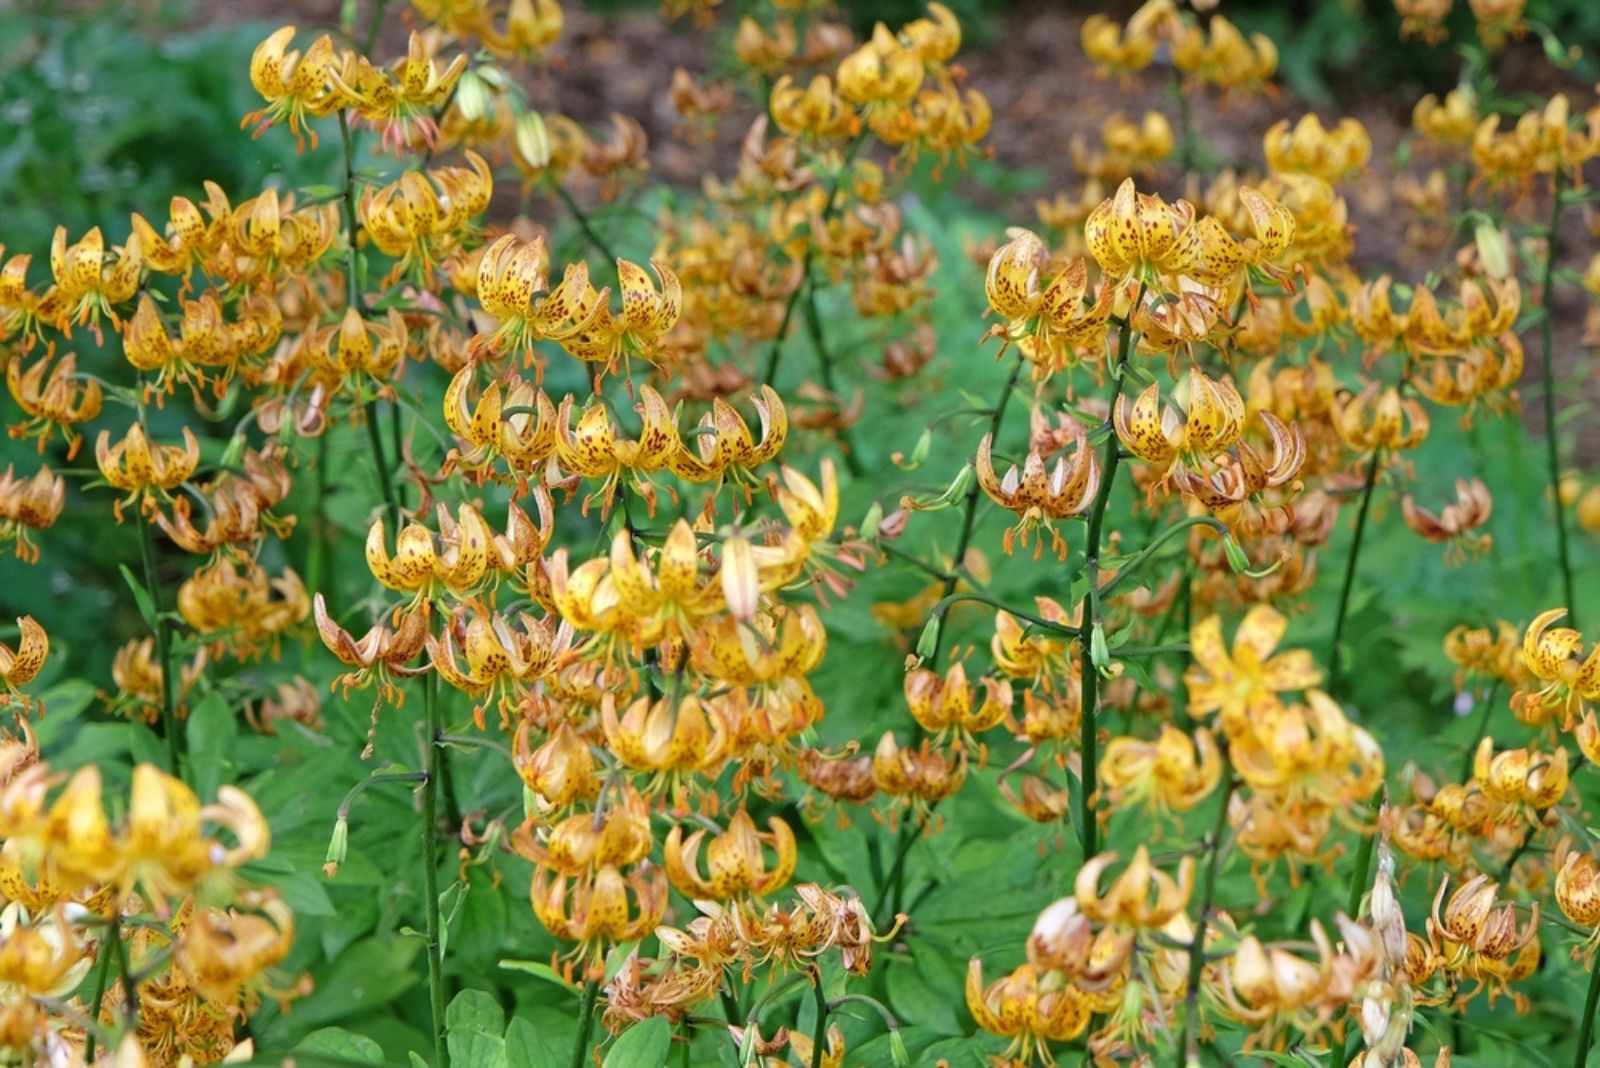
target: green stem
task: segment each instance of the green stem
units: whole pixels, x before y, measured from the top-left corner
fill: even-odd
[[[808,276],[802,283],[806,291],[804,306],[804,318],[808,333],[817,357],[823,387],[836,398],[841,399],[834,374],[833,354],[827,344],[823,325],[817,305],[815,287]],[[844,464],[848,472],[854,477],[861,478],[865,472],[849,425],[842,425],[838,433]]]
[[[1338,604],[1329,656],[1329,691],[1338,697],[1341,678],[1341,646],[1371,502],[1378,472],[1381,465],[1382,449],[1375,449],[1368,464],[1350,550],[1347,559]]]
[[[977,508],[982,492],[975,478],[966,493],[963,516],[949,571],[941,595],[941,604],[948,603],[953,595],[965,557],[976,529]],[[1019,352],[1001,393],[991,409],[987,435],[993,441],[998,435],[1011,399],[1026,363]],[[941,627],[930,662],[936,666],[942,647],[945,629]]]
[[[96,1049],[97,1032],[109,976],[110,965],[113,954],[107,943],[111,941],[121,941],[121,910],[119,904],[98,951],[99,957],[96,973],[90,1021],[97,1026],[87,1029],[86,1059],[92,1063]]]
[[[809,240],[803,257],[800,281],[787,300],[779,328],[770,345],[761,380],[765,384],[773,386],[779,366],[784,342],[803,291],[811,289],[812,268],[815,261],[816,242],[814,233]],[[864,130],[847,148],[839,169],[830,183],[820,221],[824,225],[831,219],[837,206],[838,195],[851,163],[865,142],[868,133]]]
[[[440,726],[436,675],[431,673],[423,678],[423,695],[425,726],[425,759],[427,775],[422,784],[422,828],[424,903],[426,914],[427,967],[436,1068],[448,1068],[449,1062],[445,1021],[446,1005],[443,965],[438,880],[440,849],[437,805],[441,774]]]
[[[816,1019],[813,1036],[813,1050],[811,1060],[811,1068],[822,1068],[826,1043],[826,1029],[829,1012],[829,1004],[824,992],[822,972],[820,966],[813,965],[812,976],[816,1008]]]
[[[401,511],[393,480],[393,473],[387,461],[379,427],[376,401],[369,401],[365,407],[362,418],[366,425],[369,443],[384,503],[386,518],[394,536],[398,536],[401,526]]]
[[[904,873],[908,854],[917,839],[916,831],[907,820],[907,825],[902,827],[898,840],[896,852],[889,871],[885,876],[884,887],[872,912],[879,929],[887,928],[893,921],[903,897]],[[892,906],[892,910],[885,915],[885,906]]]
[[[1216,821],[1208,842],[1209,854],[1196,927],[1189,949],[1189,964],[1183,1027],[1183,1039],[1178,1048],[1178,1068],[1198,1060],[1199,1037],[1197,1023],[1199,995],[1204,962],[1205,936],[1223,853],[1223,840],[1228,824],[1228,809],[1236,785],[1231,765],[1224,760],[1225,785]]]
[[[595,979],[588,979],[585,986],[580,1013],[579,1026],[568,1068],[582,1068],[589,1050],[589,1042],[600,985]]]
[[[1459,780],[1465,784],[1472,775],[1477,747],[1487,731],[1488,725],[1498,694],[1500,682],[1498,678],[1490,687],[1485,697],[1483,710],[1479,718],[1472,741],[1467,748]]]
[[[170,644],[167,624],[162,614],[160,588],[158,584],[151,526],[140,502],[135,508],[140,537],[140,546],[144,585],[152,607],[152,624],[156,655],[158,660],[162,687],[161,714],[162,729],[167,751],[170,773],[181,778],[181,741],[175,712],[176,682],[172,668]]]
[[[1183,519],[1164,530],[1134,556],[1120,567],[1117,572],[1099,591],[1098,595],[1102,600],[1111,597],[1121,585],[1135,576],[1137,572],[1161,546],[1177,535],[1199,525],[1209,526],[1221,536],[1227,537],[1229,532],[1225,525],[1210,516],[1191,516]]]
[[[1099,624],[1099,557],[1104,522],[1119,460],[1120,442],[1114,429],[1110,425],[1127,373],[1127,363],[1133,338],[1132,314],[1142,301],[1144,291],[1142,285],[1121,327],[1116,364],[1112,371],[1113,386],[1107,409],[1107,431],[1100,482],[1089,516],[1085,545],[1084,573],[1086,585],[1080,642],[1080,789],[1077,797],[1076,814],[1082,858],[1086,861],[1097,852],[1097,828],[1094,797],[1097,787],[1097,740],[1098,668],[1093,662],[1093,637]]]
[[[1183,84],[1183,73],[1174,65],[1172,69],[1173,79],[1172,85],[1176,96],[1179,118],[1179,142],[1177,147],[1180,169],[1185,176],[1198,171],[1200,143],[1196,133],[1190,100]]]
[[[369,19],[362,45],[362,53],[370,58],[376,44],[382,25],[383,16],[390,0],[375,0]]]
[[[966,493],[963,517],[949,571],[945,575],[941,598],[931,614],[940,617],[950,605],[961,600],[974,600],[1000,607],[1004,606],[982,594],[958,594],[954,592],[963,571],[962,562],[969,548],[976,529],[977,510],[981,491],[975,478]],[[918,832],[910,820],[901,827],[894,862],[886,880],[886,891],[873,914],[881,914],[885,905],[890,909],[884,923],[892,922],[903,900],[905,861]],[[1026,362],[1019,352],[1000,395],[991,409],[987,433],[991,440],[997,436]],[[948,628],[940,626],[929,663],[937,666]],[[1021,611],[1011,613],[1049,629],[1060,627]]]
[[[612,271],[616,271],[616,262],[618,258],[613,249],[594,227],[590,219],[567,189],[558,182],[552,182],[554,189],[576,222],[587,241],[610,262]]]
[[[355,190],[355,136],[346,113],[342,109],[338,114],[344,165],[343,199],[347,242],[346,281],[346,305],[365,318],[365,309],[358,279],[358,217]],[[387,521],[397,537],[399,531],[401,512],[393,481],[393,473],[385,456],[375,400],[367,400],[363,414],[377,475],[385,504]]]
[[[1574,1061],[1575,1068],[1586,1068],[1592,1042],[1593,1030],[1597,1007],[1600,1003],[1600,951],[1593,955],[1590,979],[1578,1037],[1578,1043]]]
[[[1547,249],[1541,279],[1541,353],[1544,425],[1549,487],[1554,499],[1556,537],[1564,600],[1570,626],[1577,627],[1577,602],[1566,525],[1566,508],[1561,495],[1553,349],[1553,309],[1552,298],[1555,266],[1559,257],[1559,222],[1562,205],[1562,171],[1558,168],[1552,181],[1552,204],[1547,233]]]
[[[308,589],[314,592],[324,592],[330,615],[337,616],[338,612],[330,591],[321,590],[328,553],[328,527],[325,504],[327,491],[328,436],[326,430],[317,439],[315,462],[313,511],[310,522],[311,543],[309,547],[306,573]]]
[[[112,947],[115,954],[118,973],[124,987],[124,1012],[126,1029],[132,1031],[137,1029],[140,1012],[140,1003],[137,985],[132,979],[127,945],[120,935],[120,911],[110,930]],[[118,906],[119,911],[121,906],[119,901]]]
[[[343,160],[343,203],[345,219],[347,245],[346,264],[346,306],[364,314],[357,272],[358,247],[357,242],[359,220],[355,190],[355,135],[345,111],[341,110],[338,114]]]
[[[1362,900],[1368,886],[1378,830],[1374,827],[1370,832],[1364,833],[1358,851],[1345,914],[1353,920],[1358,919]],[[1348,1065],[1352,1056],[1352,1042],[1356,1039],[1357,1029],[1350,1028],[1342,1041],[1339,1058],[1333,1064]],[[1381,810],[1383,793],[1381,789],[1373,797],[1369,807],[1369,814],[1375,819]]]

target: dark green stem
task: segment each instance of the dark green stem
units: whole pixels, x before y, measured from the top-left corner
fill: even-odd
[[[1368,464],[1351,545],[1347,559],[1338,604],[1329,656],[1329,691],[1338,697],[1341,678],[1341,646],[1362,545],[1377,475],[1381,465],[1382,449],[1375,449]]]
[[[1555,266],[1559,257],[1559,222],[1562,205],[1562,171],[1558,168],[1552,181],[1552,202],[1547,234],[1547,247],[1541,281],[1541,363],[1545,441],[1549,484],[1554,503],[1557,546],[1564,601],[1570,626],[1577,627],[1577,602],[1566,525],[1566,507],[1561,494],[1561,478],[1555,390],[1553,317],[1554,311],[1552,299]]]
[[[346,273],[346,294],[347,306],[365,315],[357,271],[358,248],[357,243],[359,220],[355,190],[355,136],[346,113],[342,109],[338,113],[343,159],[343,204],[345,219],[347,246]]]
[[[393,480],[393,473],[387,461],[379,427],[376,401],[368,401],[362,416],[366,425],[369,443],[385,507],[385,515],[393,536],[397,537],[401,526],[401,511]]]
[[[1357,853],[1356,864],[1348,897],[1346,913],[1352,920],[1358,918],[1361,902],[1368,886],[1377,833],[1375,828],[1369,833],[1363,833],[1362,841]],[[1381,793],[1372,799],[1369,811],[1376,816],[1381,806]]]
[[[170,772],[181,779],[181,742],[175,710],[177,682],[172,667],[168,627],[162,613],[160,590],[158,583],[151,525],[142,506],[142,501],[135,508],[140,537],[141,560],[144,584],[152,609],[152,625],[156,656],[158,660],[162,689],[160,713]]]
[[[435,1063],[438,1068],[448,1068],[449,1058],[446,1037],[446,1003],[442,956],[441,920],[439,900],[438,875],[441,858],[438,813],[438,794],[441,781],[441,749],[437,741],[441,733],[438,704],[438,679],[430,672],[422,681],[425,725],[426,775],[421,788],[424,908],[426,913],[427,967]]]
[[[1488,725],[1498,694],[1500,683],[1498,679],[1490,687],[1485,697],[1483,710],[1480,715],[1472,741],[1467,748],[1459,780],[1464,783],[1471,777],[1478,745],[1487,732]]]
[[[1204,962],[1205,936],[1224,850],[1224,838],[1228,825],[1228,812],[1235,785],[1231,764],[1224,762],[1225,785],[1216,821],[1207,843],[1209,852],[1196,928],[1189,949],[1189,961],[1183,1025],[1183,1039],[1178,1048],[1178,1068],[1197,1060],[1199,1039],[1197,1024],[1199,995]]]
[[[589,1050],[589,1042],[600,985],[595,979],[588,979],[585,986],[580,1013],[579,1026],[568,1068],[582,1068]]]
[[[1368,888],[1378,830],[1374,827],[1364,834],[1356,857],[1356,862],[1347,902],[1346,915],[1353,920],[1358,919],[1362,900]],[[1352,1043],[1356,1039],[1357,1030],[1352,1028],[1347,1031],[1341,1044],[1339,1057],[1333,1063],[1340,1065],[1348,1065],[1353,1054]],[[1375,819],[1381,811],[1383,794],[1381,787],[1369,804],[1369,814]]]
[[[1189,96],[1183,83],[1183,73],[1174,65],[1172,85],[1176,99],[1179,119],[1179,141],[1177,147],[1179,165],[1183,175],[1197,174],[1201,167],[1201,151],[1203,144],[1197,134]],[[1232,321],[1239,320],[1236,314]]]
[[[1593,954],[1590,979],[1579,1031],[1577,1048],[1574,1061],[1575,1068],[1586,1068],[1592,1042],[1594,1024],[1597,1008],[1600,1003],[1600,951]]]
[[[817,305],[815,288],[808,276],[803,282],[806,293],[804,304],[804,317],[807,331],[817,357],[823,387],[842,403],[834,372],[833,354],[827,343],[823,325]],[[839,443],[847,471],[854,477],[859,478],[866,474],[849,425],[842,425],[838,432]]]
[[[108,981],[111,960],[114,954],[107,944],[111,941],[121,942],[121,909],[119,903],[98,951],[99,959],[97,965],[90,1020],[94,1027],[85,1029],[87,1033],[86,1058],[92,1064],[96,1048],[98,1027]]]
[[[1133,339],[1132,315],[1143,299],[1142,285],[1121,327],[1116,364],[1112,370],[1112,391],[1108,402],[1106,434],[1100,482],[1089,516],[1085,542],[1084,572],[1086,587],[1080,644],[1080,788],[1076,801],[1076,817],[1082,856],[1085,861],[1097,852],[1097,828],[1094,797],[1097,787],[1097,722],[1099,668],[1093,661],[1093,639],[1099,624],[1099,559],[1103,527],[1120,455],[1119,438],[1110,424],[1127,374],[1127,362]]]
[[[326,514],[328,447],[328,435],[326,429],[317,439],[315,460],[313,508],[310,523],[311,542],[309,547],[306,574],[307,588],[314,592],[323,592],[331,615],[336,617],[338,613],[331,590],[322,590],[323,578],[327,568],[328,545],[328,526]]]
[[[810,1064],[812,1068],[822,1068],[826,1043],[826,1028],[830,1009],[824,990],[821,966],[813,965],[812,976],[816,1010],[816,1019],[813,1035],[813,1050]]]
[[[576,222],[587,241],[610,262],[611,270],[615,271],[618,258],[613,249],[594,227],[590,219],[567,189],[558,182],[551,182],[554,189]]]
[[[132,979],[127,946],[120,933],[120,911],[121,905],[120,900],[117,904],[119,912],[110,929],[112,948],[115,954],[118,973],[124,987],[124,1016],[127,1030],[137,1030],[140,1013],[140,1003],[137,985]]]
[[[977,510],[982,491],[975,478],[966,493],[962,521],[949,570],[940,597],[946,601],[951,598],[958,582],[965,557],[976,529]],[[987,435],[993,441],[998,435],[1003,423],[1006,411],[1026,363],[1019,352],[1002,391],[991,409]],[[942,646],[945,630],[941,627],[930,662],[936,666]]]
[[[358,217],[355,190],[355,136],[345,112],[341,110],[338,115],[343,155],[344,173],[343,196],[347,244],[346,283],[347,308],[355,309],[364,319],[365,309],[358,278]],[[400,528],[401,511],[393,480],[393,473],[385,456],[375,400],[367,400],[363,414],[377,476],[385,504],[387,521],[396,537]]]
[[[376,0],[369,18],[362,46],[362,53],[370,58],[376,44],[382,25],[383,16],[390,0]]]
[[[1164,530],[1128,561],[1118,568],[1117,573],[1099,590],[1098,595],[1102,600],[1111,597],[1123,583],[1135,577],[1138,571],[1161,546],[1177,535],[1199,525],[1209,526],[1220,536],[1227,537],[1229,532],[1226,526],[1211,516],[1190,516],[1179,521]]]
[[[959,595],[953,593],[963,570],[962,562],[970,546],[976,527],[977,511],[981,489],[974,478],[966,493],[962,521],[949,570],[945,575],[940,602],[934,608],[933,615],[941,617],[950,604],[962,599],[978,600],[989,604],[989,599],[979,594]],[[905,862],[910,849],[915,841],[917,831],[910,820],[901,828],[894,861],[885,881],[886,890],[874,912],[875,916],[882,913],[885,905],[890,909],[884,923],[892,922],[903,899]],[[991,409],[987,433],[991,439],[996,437],[1003,424],[1005,414],[1026,363],[1019,352],[1001,393]],[[928,663],[936,666],[939,661],[947,629],[940,626]],[[1035,620],[1046,626],[1052,626],[1045,621]],[[1027,613],[1012,613],[1027,618]]]
[[[770,345],[761,380],[763,384],[774,385],[786,337],[795,311],[803,293],[811,288],[812,268],[815,262],[816,234],[811,234],[802,259],[800,280],[796,288],[788,297],[779,328]],[[865,142],[867,134],[864,130],[847,148],[839,169],[829,185],[820,221],[824,225],[832,218],[837,205],[838,195],[851,163]]]

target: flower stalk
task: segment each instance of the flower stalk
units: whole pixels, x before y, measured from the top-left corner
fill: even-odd
[[[1182,1039],[1178,1048],[1177,1068],[1197,1062],[1199,1055],[1198,1005],[1204,962],[1205,938],[1210,912],[1214,902],[1216,883],[1222,864],[1230,803],[1237,784],[1224,750],[1224,787],[1215,824],[1206,842],[1208,856],[1194,934],[1189,947],[1187,985],[1185,994]]]
[[[1574,1064],[1575,1068],[1586,1068],[1592,1043],[1595,1018],[1600,1005],[1600,952],[1592,954],[1591,971],[1584,1008],[1581,1018]]]
[[[1547,248],[1542,270],[1540,304],[1541,316],[1540,329],[1544,432],[1549,484],[1554,506],[1557,552],[1562,582],[1563,603],[1568,609],[1570,625],[1577,627],[1577,601],[1567,533],[1566,505],[1562,497],[1555,389],[1553,320],[1554,310],[1552,298],[1555,267],[1560,255],[1559,229],[1563,189],[1562,171],[1558,167],[1552,180],[1551,209],[1547,230]]]
[[[1093,636],[1101,624],[1099,605],[1099,557],[1105,517],[1120,455],[1120,441],[1110,422],[1123,386],[1133,339],[1132,312],[1144,300],[1142,286],[1121,325],[1116,362],[1112,370],[1112,391],[1109,400],[1101,479],[1090,512],[1085,541],[1084,573],[1086,586],[1080,643],[1080,784],[1075,813],[1082,856],[1086,860],[1098,852],[1095,794],[1097,786],[1097,726],[1095,714],[1098,702],[1099,665],[1095,664]]]
[[[162,687],[160,714],[163,734],[171,774],[182,777],[180,761],[182,742],[179,732],[175,708],[176,696],[176,682],[173,671],[168,626],[163,616],[160,602],[152,531],[149,520],[142,506],[136,509],[144,587],[150,604],[152,628]]]
[[[1382,450],[1375,448],[1367,466],[1351,546],[1346,562],[1335,618],[1328,659],[1329,669],[1329,691],[1335,694],[1339,693],[1342,673],[1341,646],[1374,489],[1381,464]]]
[[[439,837],[438,796],[442,781],[442,749],[439,742],[441,731],[438,703],[438,677],[430,672],[423,680],[423,693],[425,728],[426,774],[421,787],[424,904],[426,917],[427,967],[435,1063],[441,1068],[448,1068],[449,1062],[445,1019],[446,1001],[442,961],[441,919],[439,899],[438,874],[441,859]]]

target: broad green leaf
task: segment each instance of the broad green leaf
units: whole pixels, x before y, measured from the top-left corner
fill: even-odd
[[[337,1058],[342,1061],[378,1064],[386,1063],[382,1050],[376,1042],[367,1037],[351,1033],[340,1027],[325,1027],[310,1033],[293,1047],[291,1052],[303,1055],[318,1055]]]
[[[461,992],[452,1000],[446,1011],[447,1043],[452,1063],[495,1068],[509,1064],[503,1034],[505,1023],[503,1010],[494,997],[482,990],[468,989]]]
[[[515,1068],[563,1068],[560,1053],[548,1043],[535,1025],[527,1019],[517,1017],[512,1020],[505,1033],[505,1052],[508,1063]]]
[[[601,1068],[645,1068],[665,1065],[671,1045],[671,1026],[667,1020],[661,1017],[652,1017],[623,1032],[607,1053]]]

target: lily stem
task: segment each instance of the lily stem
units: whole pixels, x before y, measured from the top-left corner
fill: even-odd
[[[1560,455],[1557,437],[1557,421],[1553,348],[1554,312],[1552,297],[1555,267],[1560,255],[1559,226],[1563,189],[1562,172],[1558,168],[1552,181],[1551,210],[1547,233],[1547,247],[1541,281],[1541,361],[1544,425],[1549,484],[1554,503],[1557,546],[1564,600],[1570,626],[1577,627],[1576,615],[1577,607],[1566,525],[1566,508],[1561,495]]]
[[[355,189],[355,135],[345,111],[340,110],[338,116],[343,154],[344,175],[343,192],[347,247],[346,280],[346,306],[365,318],[366,311],[358,276],[358,218]],[[399,532],[401,511],[393,480],[393,473],[385,456],[375,398],[366,402],[363,414],[377,476],[385,505],[387,521],[397,537]]]
[[[449,1068],[446,1028],[446,1001],[443,968],[438,876],[440,857],[438,810],[438,794],[442,783],[441,750],[438,739],[441,734],[437,676],[431,673],[423,678],[426,777],[421,788],[424,905],[426,918],[427,966],[435,1063],[440,1068]]]
[[[1086,861],[1097,853],[1097,827],[1094,796],[1097,788],[1097,739],[1098,667],[1094,662],[1094,637],[1099,625],[1099,557],[1104,522],[1119,460],[1120,442],[1114,429],[1110,425],[1128,370],[1127,364],[1133,338],[1132,314],[1142,302],[1144,290],[1141,286],[1121,327],[1116,363],[1112,370],[1112,389],[1107,408],[1107,430],[1100,483],[1090,511],[1085,542],[1084,576],[1086,587],[1081,618],[1080,653],[1080,785],[1075,812],[1082,857]]]
[[[91,1015],[91,1020],[98,1026],[108,981],[111,961],[115,953],[108,947],[112,941],[121,942],[121,911],[119,906],[111,921],[103,940],[97,951],[99,957],[97,966]],[[91,1028],[87,1030],[86,1058],[92,1063],[96,1049],[97,1029]]]
[[[1574,1062],[1575,1068],[1586,1068],[1592,1043],[1594,1023],[1597,1010],[1600,1005],[1600,952],[1596,952],[1594,956],[1584,1009],[1581,1020],[1578,1042]]]
[[[1205,936],[1225,844],[1224,838],[1228,825],[1228,811],[1236,783],[1231,766],[1225,759],[1225,784],[1213,830],[1208,840],[1209,852],[1198,917],[1190,947],[1183,1027],[1183,1039],[1178,1048],[1178,1068],[1197,1061],[1199,1053],[1199,1034],[1197,1026],[1200,987],[1205,959]]]
[[[613,248],[597,231],[591,220],[568,190],[557,181],[551,184],[579,227],[585,238],[601,255],[605,256],[610,263],[612,271],[616,270],[617,257]]]
[[[182,778],[180,762],[181,744],[175,708],[176,692],[167,623],[162,615],[161,600],[156,570],[154,547],[151,525],[140,503],[136,507],[144,585],[150,602],[152,613],[151,623],[162,688],[160,715],[171,774]]]
[[[1344,572],[1329,654],[1329,691],[1338,697],[1341,678],[1341,646],[1365,531],[1374,489],[1382,458],[1382,449],[1375,449],[1368,464],[1356,519],[1353,537]]]
[[[589,1041],[593,1026],[593,1021],[600,985],[595,979],[587,979],[585,986],[580,1013],[579,1026],[568,1068],[582,1068],[589,1050]]]
[[[794,313],[803,293],[811,288],[812,269],[816,253],[816,234],[810,234],[802,257],[800,277],[795,290],[789,294],[779,328],[770,345],[760,381],[768,385],[774,385],[783,350],[783,344],[793,319]],[[865,142],[868,132],[864,130],[851,143],[846,150],[838,170],[828,188],[825,204],[819,222],[825,226],[836,210],[839,192],[853,160]]]
[[[806,293],[803,310],[806,328],[817,357],[822,385],[831,395],[842,400],[839,393],[834,372],[834,354],[827,344],[824,328],[817,304],[815,287],[811,282],[808,271],[807,277],[801,281]],[[853,477],[862,477],[865,471],[860,458],[859,450],[854,442],[850,425],[842,423],[837,433],[845,467]]]
[[[328,550],[328,527],[325,504],[327,495],[328,434],[325,430],[317,439],[315,462],[313,510],[310,526],[311,541],[309,546],[306,574],[308,588],[314,592],[324,592],[330,615],[337,617],[338,613],[331,590],[323,591],[321,587],[327,564]]]
[[[816,1007],[816,1019],[813,1035],[813,1049],[810,1063],[812,1068],[822,1068],[826,1043],[826,1030],[830,1007],[824,991],[822,971],[820,966],[813,965],[812,976]]]
[[[941,615],[951,603],[963,570],[963,562],[975,532],[978,502],[982,491],[974,477],[966,492],[962,521],[949,570],[945,575],[940,601],[934,612]],[[883,905],[888,904],[887,924],[898,914],[903,898],[905,863],[908,854],[916,839],[917,829],[909,819],[900,829],[895,858],[885,883],[887,889],[874,914],[881,913]],[[997,436],[1026,362],[1019,351],[1002,390],[989,412],[988,436],[992,439]],[[940,626],[928,663],[937,666],[948,629]]]

